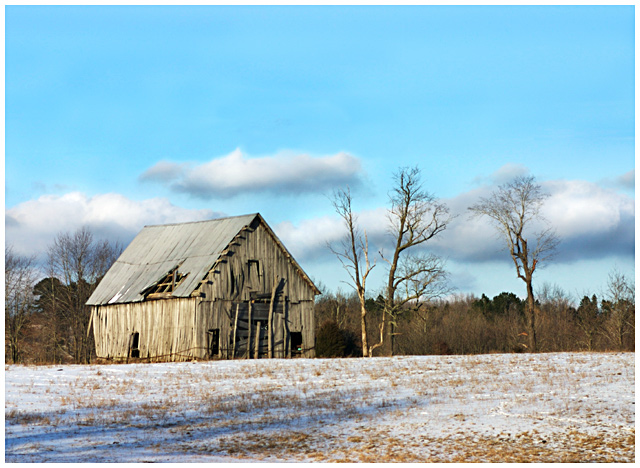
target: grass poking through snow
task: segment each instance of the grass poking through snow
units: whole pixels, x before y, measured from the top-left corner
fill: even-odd
[[[538,462],[635,461],[634,353],[562,353],[527,355],[437,356],[329,360],[317,359],[230,361],[187,363],[41,367],[5,366],[5,444],[6,462],[258,461],[309,461],[398,462],[433,461]]]

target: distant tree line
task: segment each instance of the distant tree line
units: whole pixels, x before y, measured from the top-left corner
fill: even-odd
[[[91,363],[95,355],[95,347],[92,334],[88,333],[90,310],[85,304],[99,282],[123,250],[120,245],[96,240],[90,230],[82,228],[73,233],[60,233],[48,248],[44,264],[37,266],[35,257],[27,257],[16,254],[11,246],[5,246],[5,361],[15,363]]]
[[[393,354],[408,355],[431,355],[529,352],[528,321],[525,301],[510,292],[504,292],[492,298],[486,296],[456,295],[413,306],[409,305],[397,319]],[[609,276],[606,290],[600,298],[596,294],[586,295],[576,303],[558,286],[543,285],[537,294],[536,311],[537,352],[593,351],[635,351],[635,291],[633,281],[615,270]],[[349,357],[362,356],[359,300],[355,291],[349,294],[339,291],[326,293],[317,298],[315,310],[316,317],[317,355],[321,357]],[[378,330],[384,311],[384,300],[381,295],[376,299],[366,298],[370,333]],[[387,356],[392,354],[388,343],[374,351],[374,356]]]

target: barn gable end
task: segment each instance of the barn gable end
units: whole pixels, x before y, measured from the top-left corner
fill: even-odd
[[[224,358],[314,356],[314,297],[319,291],[259,214],[179,225],[145,227],[109,271],[87,303],[92,306],[92,322],[98,358],[125,360],[136,356],[150,360],[177,360],[218,357]]]

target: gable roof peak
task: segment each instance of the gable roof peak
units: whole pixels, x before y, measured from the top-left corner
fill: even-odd
[[[176,226],[185,225],[197,224],[202,223],[210,223],[220,221],[242,218],[250,218],[252,219],[259,215],[262,220],[262,216],[257,212],[243,215],[227,216],[222,217],[203,220],[174,223],[158,224],[144,225],[143,228],[154,227]]]
[[[168,272],[177,269],[185,278],[172,293],[172,297],[189,297],[236,236],[245,228],[253,224],[257,219],[293,264],[300,274],[318,294],[321,293],[284,246],[259,213],[246,215],[235,216],[202,221],[145,226],[125,249],[104,277],[87,302],[88,305],[99,305],[134,302],[140,302],[145,300],[144,292],[166,276]]]

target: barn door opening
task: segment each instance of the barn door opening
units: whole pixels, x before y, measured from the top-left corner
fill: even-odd
[[[303,345],[302,332],[291,332],[291,353],[292,357],[297,356],[301,356],[303,351]]]
[[[135,332],[131,334],[130,341],[129,357],[132,358],[138,358],[140,357],[139,346],[139,332]]]
[[[208,351],[208,357],[219,357],[220,344],[219,329],[210,329],[207,331],[208,347],[207,345]]]

